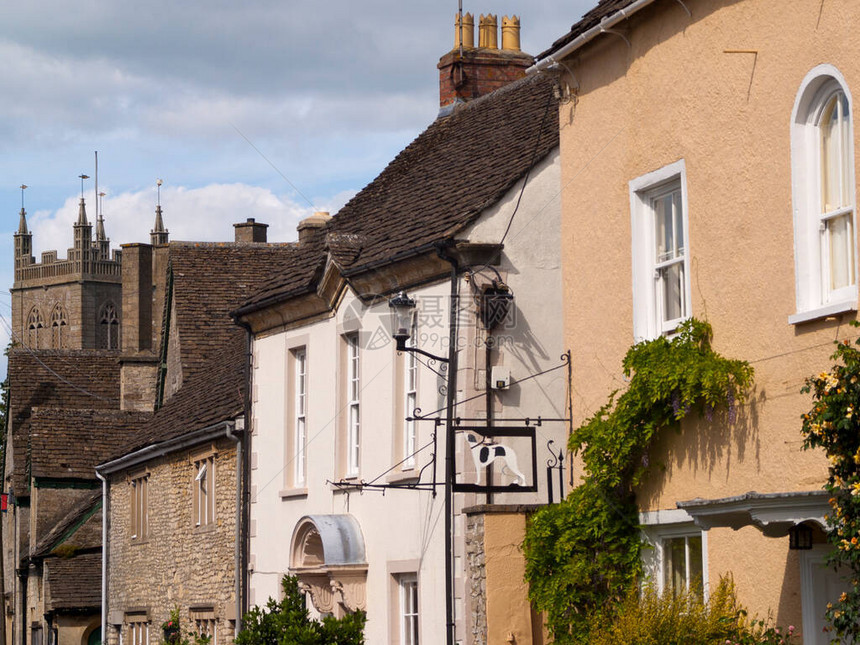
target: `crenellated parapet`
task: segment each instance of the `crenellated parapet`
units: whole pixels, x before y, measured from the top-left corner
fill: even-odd
[[[32,255],[32,235],[27,226],[25,209],[21,208],[18,231],[14,235],[15,240],[14,257],[15,264],[14,287],[19,288],[49,285],[68,280],[114,282],[119,283],[121,279],[121,250],[110,252],[109,241],[105,235],[103,218],[99,218],[96,240],[92,240],[92,226],[87,219],[84,200],[81,198],[78,219],[73,226],[74,238],[74,246],[68,249],[67,258],[59,258],[56,250],[44,251],[41,255],[41,262],[37,263]]]

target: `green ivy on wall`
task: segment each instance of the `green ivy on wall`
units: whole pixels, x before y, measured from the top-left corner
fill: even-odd
[[[533,604],[544,613],[556,643],[588,643],[588,626],[595,618],[609,620],[641,574],[641,543],[635,489],[649,468],[648,449],[663,430],[675,427],[694,408],[709,419],[718,406],[726,405],[730,422],[734,421],[738,407],[753,380],[753,368],[745,361],[725,359],[711,349],[712,330],[709,324],[692,318],[682,323],[673,339],[662,337],[633,346],[624,357],[623,370],[630,383],[625,393],[612,392],[607,403],[571,435],[569,449],[583,458],[584,481],[560,504],[546,506],[531,517],[525,535],[526,575]]]
[[[831,358],[837,363],[828,371],[807,379],[802,391],[813,395],[814,402],[811,410],[803,416],[804,448],[823,448],[830,462],[828,480],[824,488],[830,493],[831,513],[828,517],[828,539],[833,548],[829,555],[829,564],[835,567],[842,567],[850,572],[850,587],[835,604],[828,604],[826,616],[835,634],[847,642],[860,641],[860,352],[858,339],[853,345],[847,340],[836,343],[836,350]],[[857,321],[851,321],[852,326],[860,326]]]

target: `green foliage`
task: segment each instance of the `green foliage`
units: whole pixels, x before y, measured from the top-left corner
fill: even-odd
[[[63,559],[68,559],[73,557],[77,554],[80,549],[77,545],[69,544],[62,544],[53,549],[51,553],[56,556]]]
[[[722,578],[706,603],[696,592],[660,595],[650,586],[643,590],[631,589],[618,609],[616,618],[612,621],[592,619],[589,631],[591,645],[667,645],[671,644],[698,645],[792,645],[795,627],[782,630],[767,621],[756,619],[748,620],[746,610],[741,607],[736,598],[733,582],[728,578]]]
[[[235,640],[236,645],[364,645],[363,630],[366,618],[364,612],[349,614],[340,619],[329,617],[324,618],[322,622],[311,620],[305,607],[302,595],[299,591],[297,577],[285,576],[282,582],[284,595],[281,601],[269,599],[265,608],[255,607],[244,616],[244,627]]]
[[[0,385],[0,460],[4,460],[5,450],[5,441],[8,424],[9,400],[9,390],[8,369],[7,373]],[[9,345],[4,349],[4,356],[8,358],[10,350],[14,347],[14,343],[10,341]]]
[[[641,543],[634,490],[649,468],[648,449],[660,432],[677,424],[695,406],[708,418],[719,404],[726,404],[730,422],[735,421],[736,407],[752,382],[753,370],[747,362],[725,359],[711,349],[711,326],[692,318],[681,325],[678,334],[670,340],[664,337],[632,346],[623,360],[624,373],[630,379],[627,392],[611,394],[607,403],[571,435],[569,450],[582,456],[585,472],[584,482],[559,504],[544,507],[531,518],[525,535],[526,575],[533,604],[546,613],[548,626],[557,643],[589,643],[589,629],[596,621],[610,621],[641,573]]]
[[[828,517],[829,526],[828,539],[833,548],[829,555],[829,563],[835,567],[842,567],[850,573],[851,588],[834,604],[828,604],[826,615],[832,629],[837,636],[860,641],[860,352],[858,339],[853,345],[848,341],[837,342],[835,352],[831,358],[837,363],[828,371],[807,379],[802,391],[813,395],[814,402],[810,411],[803,415],[804,448],[823,448],[830,462],[829,475],[825,488],[830,494],[830,504],[833,511]],[[855,320],[851,322],[855,327],[860,326]]]

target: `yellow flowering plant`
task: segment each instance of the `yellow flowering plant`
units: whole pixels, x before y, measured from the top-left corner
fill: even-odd
[[[860,416],[857,412],[860,406],[860,338],[853,343],[847,340],[838,341],[832,359],[835,363],[830,370],[807,379],[801,392],[813,394],[813,405],[809,412],[802,415],[802,431],[805,449],[822,448],[829,460],[829,476],[825,488],[829,493],[832,511],[828,516],[828,539],[833,547],[828,558],[829,564],[850,571],[851,589],[843,594],[836,603],[829,604],[825,612],[836,642],[860,640]],[[860,326],[856,320],[851,322],[854,327]]]

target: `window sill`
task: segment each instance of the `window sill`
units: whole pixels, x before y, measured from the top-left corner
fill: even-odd
[[[390,474],[386,477],[386,483],[404,483],[418,481],[419,476],[418,471],[410,468],[409,470],[397,471]]]
[[[193,532],[196,534],[207,533],[215,531],[215,521],[206,524],[200,525],[195,525],[193,528]]]
[[[802,312],[799,312],[788,317],[789,324],[795,325],[820,319],[851,311],[857,311],[857,302],[855,298],[851,300],[833,303]]]
[[[296,488],[284,489],[279,491],[279,495],[282,500],[287,499],[303,497],[307,497],[308,493],[308,489],[306,488]]]

